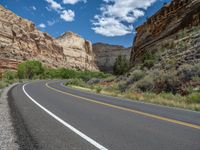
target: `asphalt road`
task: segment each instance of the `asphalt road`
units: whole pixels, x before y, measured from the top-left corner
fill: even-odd
[[[63,86],[61,81],[37,81],[27,84],[21,84],[14,87],[9,94],[9,101],[12,108],[13,121],[16,127],[16,131],[21,149],[34,149],[57,150],[92,150],[97,149],[108,150],[200,150],[200,113],[184,110],[171,108],[155,105],[142,103],[115,98],[76,90]]]

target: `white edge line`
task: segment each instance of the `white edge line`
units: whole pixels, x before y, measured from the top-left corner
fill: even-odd
[[[175,107],[166,106],[159,104],[155,104],[147,102],[139,101],[133,99],[129,99],[123,98],[120,99],[120,97],[114,97],[109,95],[101,94],[92,93],[87,91],[83,91],[82,89],[82,92],[90,94],[93,94],[98,96],[102,96],[110,98],[114,98],[120,101],[126,101],[134,103],[133,102],[140,104],[150,105],[154,106],[161,107],[165,108],[170,109],[181,111],[184,111],[189,113],[193,113],[200,114],[200,112],[187,109]],[[66,88],[66,87],[62,81],[60,84],[61,86]],[[51,83],[56,83],[58,82],[59,84],[59,81],[56,81]],[[73,88],[69,87],[67,88],[69,88],[73,90]],[[75,90],[77,90],[76,88]]]
[[[60,118],[48,110],[40,104],[35,100],[26,92],[25,87],[27,85],[28,85],[28,83],[23,85],[23,91],[30,100],[43,110],[55,119],[66,127],[73,131],[73,132],[77,134],[84,139],[97,148],[101,150],[108,150],[108,149],[98,143],[86,135],[75,128]]]

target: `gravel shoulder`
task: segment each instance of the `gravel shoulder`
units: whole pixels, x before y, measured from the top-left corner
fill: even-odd
[[[13,84],[6,88],[2,89],[0,89],[1,96],[0,97],[0,149],[3,150],[17,150],[19,149],[19,145],[17,143],[17,136],[15,134],[15,130],[13,126],[11,114],[10,116],[10,110],[7,97],[7,94],[10,89],[16,85],[17,84]]]

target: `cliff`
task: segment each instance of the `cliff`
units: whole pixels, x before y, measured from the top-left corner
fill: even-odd
[[[82,38],[78,35],[71,32],[67,32],[62,35],[56,40],[63,49],[63,52],[66,58],[67,64],[74,68],[83,69],[87,68],[89,70],[97,70],[97,68],[94,59],[94,55],[91,42],[86,40]]]
[[[162,49],[162,44],[167,42],[167,40],[177,40],[177,41],[181,38],[177,36],[177,32],[182,31],[186,28],[193,28],[191,27],[200,25],[200,1],[198,0],[173,0],[171,3],[167,4],[160,9],[156,14],[151,17],[142,25],[137,28],[136,27],[137,34],[134,40],[133,47],[131,53],[131,63],[133,66],[139,62],[141,62],[142,59],[145,53],[153,53],[157,52],[161,47]]]
[[[113,45],[106,44],[102,43],[95,43],[97,44],[93,44],[93,50],[96,56],[96,63],[100,70],[103,71],[108,72],[112,72],[113,70],[113,66],[116,60],[116,59],[119,55],[123,55],[126,56],[127,60],[131,59],[130,58],[131,48],[124,48],[123,46]]]
[[[0,5],[0,71],[8,69],[16,69],[17,65],[22,62],[26,60],[39,60],[45,65],[49,67],[56,68],[60,67],[81,69],[82,70],[98,70],[94,62],[94,58],[90,51],[91,49],[89,42],[85,42],[81,37],[75,36],[77,41],[84,41],[80,46],[80,43],[74,43],[67,38],[64,38],[62,41],[56,40],[46,33],[44,33],[36,29],[35,25],[31,22],[16,15],[10,11],[6,9]],[[80,55],[75,55],[78,48]],[[70,47],[70,50],[66,49],[66,47]],[[62,47],[63,43],[67,44]],[[73,33],[69,34],[73,36]]]

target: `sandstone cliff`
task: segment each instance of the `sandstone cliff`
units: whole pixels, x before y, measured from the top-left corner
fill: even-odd
[[[137,34],[134,41],[133,47],[131,53],[131,64],[134,65],[139,62],[141,62],[142,58],[143,57],[145,53],[150,53],[148,52],[154,53],[158,51],[162,48],[164,43],[168,42],[168,40],[177,40],[173,43],[178,43],[182,37],[178,37],[177,32],[183,29],[183,33],[185,28],[193,28],[191,27],[200,25],[200,1],[198,0],[174,0],[169,4],[167,4],[162,8],[154,15],[148,19],[145,23],[137,28],[136,27]],[[196,45],[189,45],[191,46],[186,49],[191,49]]]
[[[94,62],[94,58],[90,51],[91,50],[90,43],[83,40],[81,37],[75,36],[77,41],[84,41],[83,43],[80,42],[74,43],[71,41],[66,41],[70,39],[68,38],[61,40],[61,43],[53,38],[51,36],[36,29],[35,25],[31,22],[16,15],[10,11],[6,9],[0,5],[0,71],[8,69],[16,69],[17,65],[21,62],[28,60],[39,60],[44,64],[49,67],[55,68],[59,67],[84,69],[89,70],[98,70]],[[66,47],[70,47],[70,51],[67,50]],[[62,48],[63,43],[67,44]],[[79,52],[76,52],[78,48]],[[70,35],[74,36],[72,33]]]
[[[94,61],[94,55],[92,47],[92,43],[71,32],[66,32],[57,39],[57,41],[62,48],[63,46],[63,51],[66,58],[67,64],[74,68],[80,69],[84,69],[86,68],[89,70],[95,70],[97,69],[96,65]]]
[[[108,72],[112,72],[113,70],[113,66],[116,60],[116,59],[119,55],[123,55],[126,56],[127,60],[131,59],[130,58],[130,56],[131,48],[124,48],[123,46],[113,45],[106,44],[102,43],[95,43],[97,44],[93,44],[93,50],[96,56],[96,60],[97,66],[98,66],[100,70]]]

